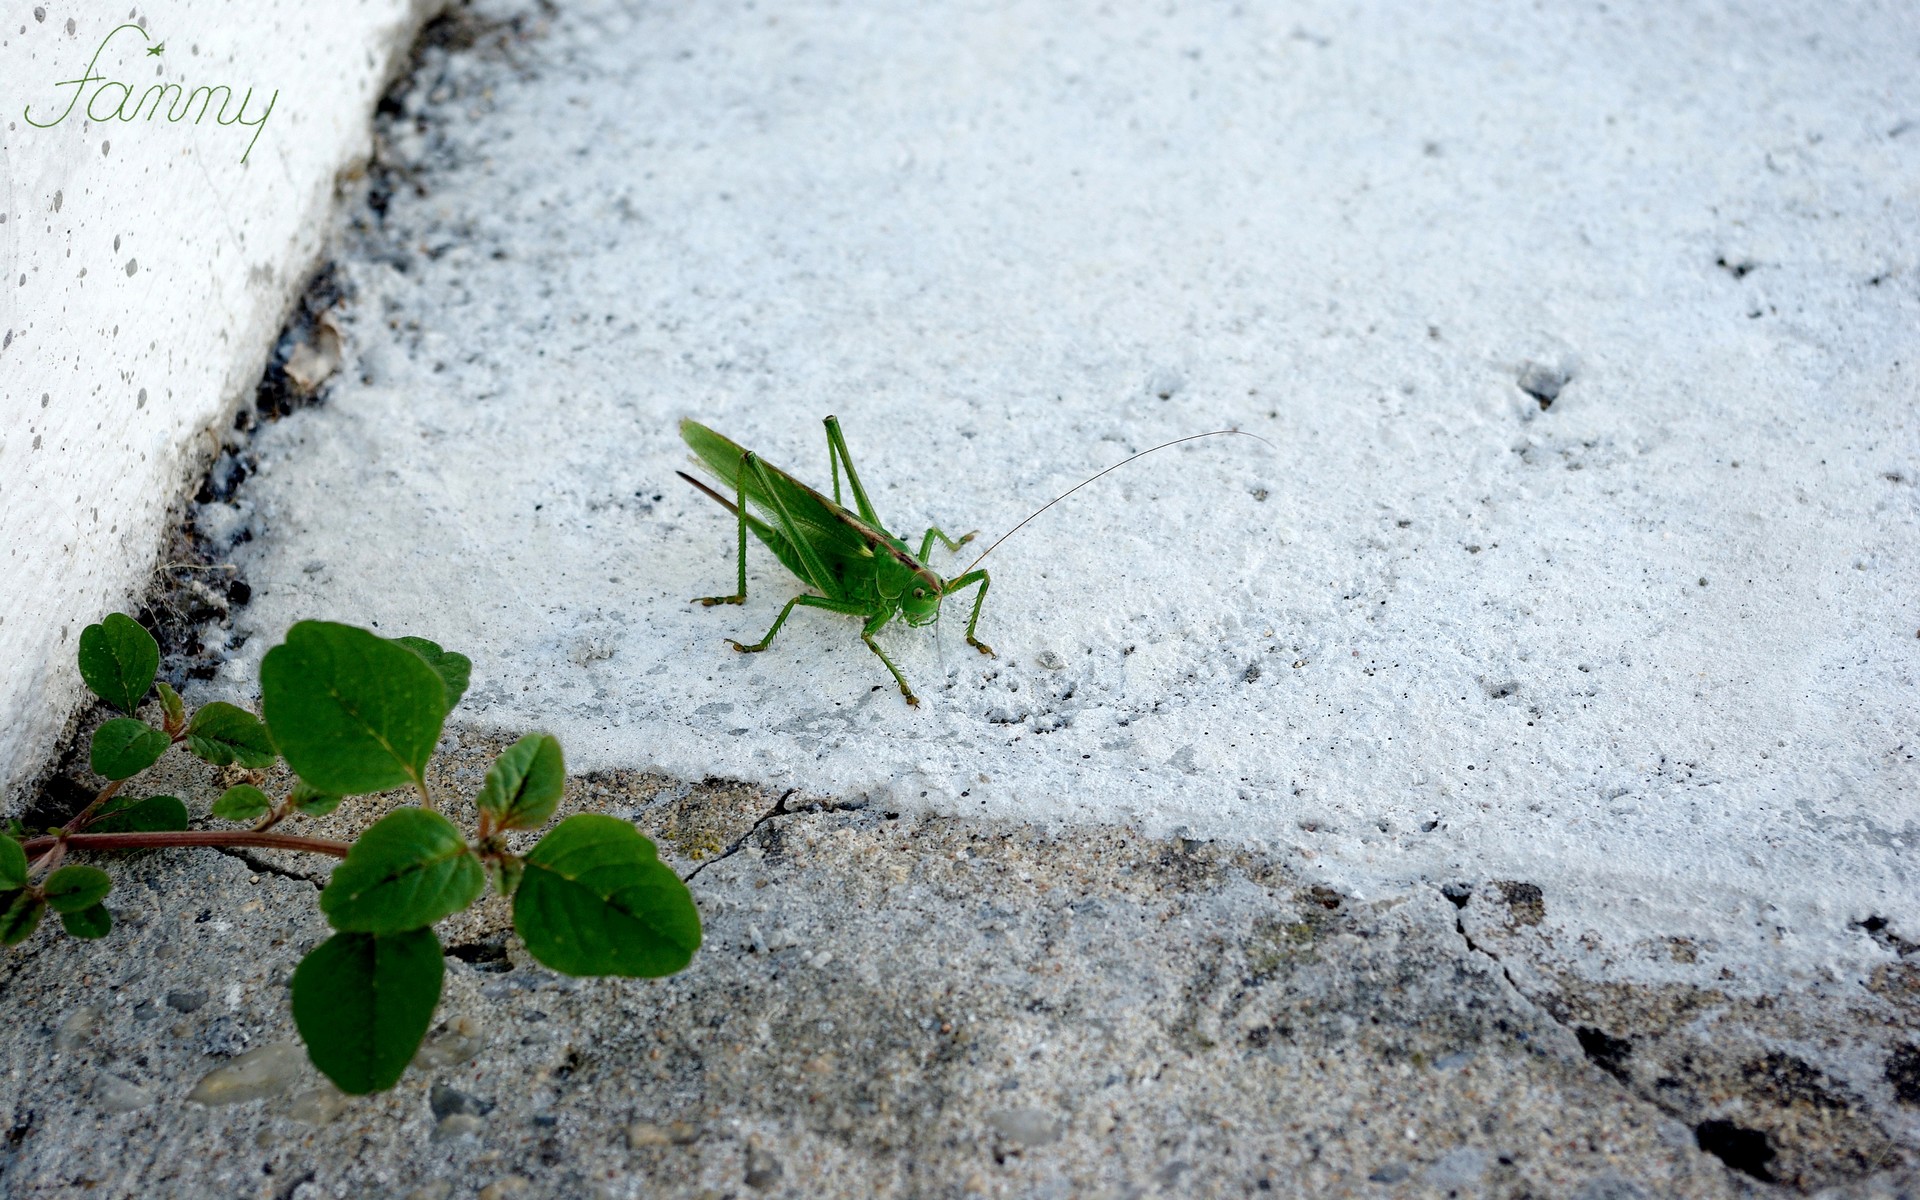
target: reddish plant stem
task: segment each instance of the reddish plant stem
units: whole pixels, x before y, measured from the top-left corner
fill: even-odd
[[[23,849],[29,854],[52,848],[58,842],[72,850],[117,851],[169,848],[240,846],[312,852],[345,859],[351,848],[349,843],[329,839],[260,832],[210,830],[204,831],[150,832],[87,834],[33,838],[23,843]]]
[[[264,833],[286,818],[292,810],[292,799],[293,793],[291,791],[251,828],[251,832]]]
[[[107,800],[111,798],[130,780],[128,779],[115,780],[111,782],[99,792],[96,796],[83,810],[67,823],[66,829],[76,832],[85,828],[92,820],[94,814]]]
[[[65,851],[64,846],[56,842],[48,851],[30,864],[28,878],[36,880],[46,876],[59,866]]]

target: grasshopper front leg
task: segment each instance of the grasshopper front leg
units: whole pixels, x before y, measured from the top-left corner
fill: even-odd
[[[973,540],[979,531],[972,531],[956,539],[951,538],[936,526],[930,526],[924,536],[918,557],[923,564],[930,554],[932,546],[936,538],[943,543],[949,552],[956,551],[962,546]]]
[[[979,585],[966,633],[966,642],[985,655],[994,656],[994,651],[974,635],[990,583],[988,572],[982,569],[967,573],[948,581],[942,590],[944,595],[950,595],[969,586]]]
[[[896,680],[902,694],[909,706],[917,708],[919,701],[902,674],[875,641],[874,634],[884,627],[892,615],[892,610],[883,610],[870,618],[863,628],[861,636],[868,647],[879,658]]]

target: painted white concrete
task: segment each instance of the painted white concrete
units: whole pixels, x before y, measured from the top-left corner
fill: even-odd
[[[385,242],[353,259],[348,368],[327,406],[279,424],[257,443],[264,468],[226,520],[256,589],[230,679],[250,689],[256,658],[297,617],[330,616],[433,637],[474,656],[476,719],[560,733],[575,765],[745,776],[897,806],[1058,820],[1129,820],[1289,848],[1350,888],[1494,877],[1540,882],[1554,929],[1583,936],[1622,973],[1863,970],[1886,953],[1848,922],[1876,913],[1920,938],[1915,677],[1920,664],[1920,444],[1915,441],[1920,308],[1920,25],[1910,4],[1688,6],[1624,0],[1603,6],[1463,4],[570,6],[518,65],[458,59],[407,137],[427,195],[396,197]],[[798,585],[756,547],[744,608],[689,605],[731,585],[733,526],[678,479],[677,418],[693,414],[824,487],[823,415],[838,412],[866,481],[894,529],[1000,530],[1091,471],[1161,439],[1235,423],[1276,443],[1221,440],[1175,450],[1094,486],[999,550],[981,632],[1002,657],[979,659],[945,626],[882,635],[927,702],[908,711],[846,618],[801,611],[766,654],[737,656],[722,637],[757,638]],[[1697,963],[1675,965],[1660,936],[1683,929],[1701,942]],[[1547,411],[1518,384],[1570,375]]]
[[[108,611],[134,603],[151,573],[169,514],[217,446],[237,403],[250,395],[292,298],[320,253],[338,175],[367,157],[371,105],[428,9],[430,0],[364,0],[326,5],[185,0],[136,6],[7,0],[0,4],[0,391],[0,799],[9,800],[39,768],[82,693],[72,657],[78,631]],[[194,88],[232,88],[195,99]]]

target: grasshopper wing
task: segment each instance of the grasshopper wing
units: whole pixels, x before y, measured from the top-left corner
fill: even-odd
[[[700,463],[724,484],[722,491],[743,495],[754,512],[747,515],[748,528],[797,576],[831,598],[849,598],[848,575],[871,574],[870,562],[876,545],[884,552],[899,553],[886,533],[859,520],[854,514],[765,460],[756,458],[764,473],[742,471],[746,451],[735,442],[688,418],[679,429]],[[722,504],[733,507],[721,494],[715,496]]]

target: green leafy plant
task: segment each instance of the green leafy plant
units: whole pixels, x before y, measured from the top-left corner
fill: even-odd
[[[137,622],[117,612],[82,632],[79,671],[90,690],[121,713],[94,731],[88,764],[108,782],[82,811],[57,829],[0,837],[0,942],[13,947],[33,934],[50,908],[73,937],[100,938],[111,932],[110,876],[94,866],[65,863],[68,855],[179,847],[257,847],[325,854],[340,859],[318,901],[335,934],[302,959],[291,980],[293,1018],[314,1064],[346,1093],[368,1093],[397,1084],[433,1021],[445,965],[433,924],[478,902],[489,886],[511,900],[514,927],[535,960],[566,975],[658,977],[684,969],[701,943],[701,925],[687,888],[630,823],[582,813],[559,822],[523,855],[509,849],[508,834],[546,826],[559,804],[566,777],[560,744],[548,734],[527,734],[497,757],[475,799],[476,827],[466,832],[436,808],[426,770],[448,714],[467,689],[470,660],[421,638],[389,639],[343,623],[300,621],[261,662],[262,716],[220,701],[193,710],[158,675],[159,646]],[[229,787],[210,807],[211,821],[247,823],[248,828],[193,828],[185,802],[175,796],[121,796],[129,782],[177,746],[213,765],[261,770],[284,760],[295,782],[278,801],[250,782]],[[352,843],[277,831],[288,819],[326,816],[346,798],[406,788],[419,801],[387,811]],[[157,727],[138,715],[150,694],[157,700]]]

